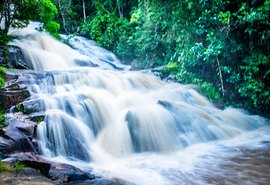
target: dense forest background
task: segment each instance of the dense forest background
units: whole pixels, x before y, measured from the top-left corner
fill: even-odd
[[[114,52],[124,63],[132,65],[133,69],[155,68],[161,66],[161,77],[173,79],[178,82],[185,84],[196,84],[201,92],[214,101],[224,104],[247,109],[253,113],[270,117],[270,44],[270,0],[191,0],[65,0],[2,0],[0,4],[0,19],[3,23],[0,34],[0,44],[5,44],[11,39],[7,35],[7,30],[11,25],[19,27],[25,26],[31,20],[38,20],[44,23],[44,29],[60,40],[59,32],[68,34],[82,35],[94,40],[100,45]]]

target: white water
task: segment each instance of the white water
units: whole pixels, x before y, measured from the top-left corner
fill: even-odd
[[[70,42],[77,51],[55,40],[46,34],[33,31],[29,28],[12,33],[20,36],[18,40],[12,43],[22,48],[24,54],[33,68],[41,73],[39,80],[34,74],[25,74],[31,83],[28,87],[32,95],[29,101],[40,106],[40,111],[45,111],[46,117],[38,126],[38,141],[41,153],[45,157],[52,160],[73,164],[86,170],[93,166],[95,172],[106,176],[112,179],[140,185],[177,184],[208,184],[203,177],[209,173],[215,173],[223,171],[217,166],[240,152],[236,149],[241,147],[260,148],[262,141],[270,141],[269,130],[266,126],[267,120],[257,116],[251,116],[238,109],[230,108],[223,110],[217,108],[190,86],[173,83],[168,84],[153,76],[135,72],[127,71],[128,67],[122,65],[114,55],[82,37],[73,38]]]

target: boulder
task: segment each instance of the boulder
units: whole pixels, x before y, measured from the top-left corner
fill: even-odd
[[[28,69],[32,68],[31,64],[29,64],[29,63],[25,57],[22,51],[19,47],[15,46],[14,46],[8,45],[10,46],[1,46],[0,49],[0,65],[10,68],[21,69]]]
[[[52,164],[48,177],[53,181],[58,184],[67,183],[72,182],[72,185],[74,181],[83,181],[90,180],[95,178],[95,176],[90,173],[80,170],[80,169],[73,166],[72,165],[64,164],[56,163],[58,164]]]
[[[31,168],[26,168],[24,169],[6,172],[1,172],[0,175],[0,184],[3,185],[53,185],[56,184],[52,182],[52,181],[41,174],[40,174],[38,170]]]
[[[1,129],[0,146],[0,153],[3,159],[8,154],[19,152],[32,152],[36,153],[36,150],[32,142],[33,139],[35,134],[36,124],[26,119],[22,115],[20,118],[19,114],[15,114],[15,116],[13,117],[8,117],[6,121],[7,127]]]
[[[102,178],[98,178],[91,180],[87,182],[88,181],[79,183],[76,185],[124,185],[124,183],[118,182],[117,182],[110,180]]]
[[[51,167],[51,164],[47,162],[46,162],[41,158],[35,155],[34,153],[30,152],[20,152],[22,153],[17,153],[9,155],[8,158],[7,158],[1,161],[11,164],[13,166],[15,166],[15,164],[19,164],[24,166],[38,170],[39,172],[45,176],[47,176],[49,171]]]
[[[26,99],[30,97],[30,93],[26,88],[22,88],[17,84],[15,83],[5,88],[0,88],[0,104],[3,110],[6,111],[11,108],[11,107],[16,105],[22,102]]]
[[[31,160],[22,160],[18,163],[25,165],[23,166],[29,167],[34,169],[39,170],[40,173],[46,176],[47,176],[51,167],[51,164],[49,163],[39,161]]]

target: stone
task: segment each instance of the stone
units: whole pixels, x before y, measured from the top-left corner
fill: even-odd
[[[55,183],[41,174],[40,174],[38,170],[30,168],[27,168],[23,169],[14,171],[6,172],[1,172],[0,175],[0,184],[3,185],[54,185]]]
[[[98,178],[88,181],[88,183],[90,185],[90,184],[93,185],[124,185],[123,183],[119,182],[117,182],[110,180],[102,178]],[[87,184],[87,182],[85,182],[85,185]],[[82,185],[84,184],[79,184]]]
[[[5,88],[0,88],[0,104],[3,110],[4,111],[6,112],[8,110],[13,106],[14,106],[22,102],[26,99],[30,97],[30,92],[25,88],[20,88],[18,84],[12,84],[12,86]]]
[[[51,164],[49,163],[39,161],[31,160],[22,160],[21,159],[20,164],[22,164],[26,166],[40,171],[40,173],[46,176],[47,176],[51,167]]]
[[[49,176],[48,176],[50,179],[58,184],[71,182],[76,181],[81,181],[90,180],[95,178],[95,176],[87,172],[85,172],[71,165],[65,164],[61,164],[57,163],[59,164],[52,164],[52,166],[49,172]]]
[[[7,127],[1,129],[0,145],[0,152],[2,155],[2,157],[9,154],[17,152],[35,152],[36,154],[36,150],[32,142],[33,136],[34,138],[36,124],[34,122],[28,121],[23,116],[19,114],[15,114],[15,116],[13,117],[8,117],[6,120]]]
[[[25,57],[22,51],[19,47],[10,45],[6,46],[1,46],[0,49],[0,65],[4,66],[5,67],[19,69],[28,69],[32,68],[31,64],[29,64],[29,63]]]

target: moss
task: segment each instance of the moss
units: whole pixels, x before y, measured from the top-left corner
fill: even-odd
[[[5,46],[9,43],[8,42],[12,40],[13,38],[14,40],[14,36],[7,35],[4,31],[0,30],[0,45]]]
[[[0,88],[4,86],[5,84],[4,78],[6,73],[5,69],[3,68],[5,67],[0,66]]]
[[[21,170],[27,168],[27,166],[22,162],[21,161],[17,162],[14,166],[14,169],[17,170]]]
[[[0,172],[10,172],[18,170],[22,170],[28,167],[22,162],[20,161],[18,162],[13,165],[7,164],[9,163],[0,162]]]
[[[18,112],[22,112],[24,114],[28,114],[29,112],[25,109],[23,104],[21,102],[19,105],[18,103],[15,107],[15,111]]]
[[[1,109],[0,111],[0,129],[6,126],[5,123],[5,117],[4,113],[2,113]]]
[[[9,171],[9,172],[14,170],[6,163],[0,162],[0,172],[2,172]]]
[[[30,119],[32,121],[33,121],[38,124],[42,122],[43,120],[44,122],[45,116],[43,115],[37,115],[39,116],[35,116]]]

